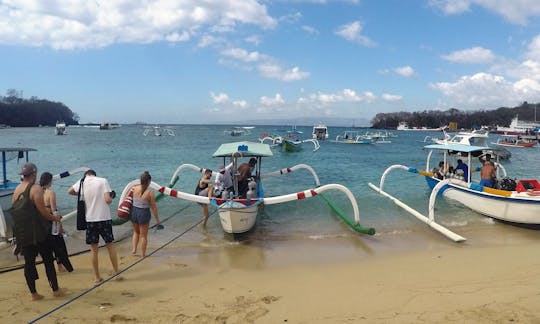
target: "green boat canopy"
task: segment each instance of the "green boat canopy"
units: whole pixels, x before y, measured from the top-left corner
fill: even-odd
[[[244,157],[266,157],[273,156],[272,152],[268,144],[252,142],[246,141],[241,142],[224,143],[214,152],[213,157],[227,157],[231,156],[235,153],[240,153]]]

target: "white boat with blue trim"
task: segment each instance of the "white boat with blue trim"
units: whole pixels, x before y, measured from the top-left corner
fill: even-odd
[[[464,161],[471,167],[477,158],[490,154],[496,157],[498,151],[490,147],[448,143],[444,144],[431,144],[424,147],[428,152],[425,169],[421,170],[403,165],[393,165],[386,169],[382,176],[378,187],[369,182],[370,188],[389,198],[395,203],[422,221],[451,239],[458,242],[466,239],[435,222],[434,208],[436,198],[439,192],[445,197],[454,200],[483,215],[505,222],[530,227],[540,227],[540,185],[536,179],[524,179],[515,181],[507,177],[505,169],[497,157],[495,165],[497,169],[497,178],[502,180],[496,182],[494,188],[480,185],[478,179],[474,179],[474,172],[481,169],[468,167],[467,173],[459,174],[455,172],[447,172],[439,179],[432,168],[435,164],[430,162],[435,153],[443,154],[436,162],[442,161],[444,165],[451,164],[455,165],[457,159]],[[429,215],[425,216],[383,190],[386,176],[393,170],[402,170],[422,175],[432,190],[429,202]]]

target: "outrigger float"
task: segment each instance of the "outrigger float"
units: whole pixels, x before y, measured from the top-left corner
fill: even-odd
[[[8,210],[12,204],[11,200],[15,189],[20,183],[19,181],[12,181],[7,178],[7,162],[16,158],[19,160],[21,159],[25,162],[29,162],[29,152],[36,151],[36,149],[23,147],[11,147],[7,148],[0,148],[0,151],[2,155],[2,181],[0,185],[0,247],[12,244],[14,239],[13,234],[13,223],[11,215]],[[70,171],[66,171],[53,175],[53,180],[57,180],[65,178],[74,174],[86,172],[90,168],[84,167],[80,167]],[[76,210],[62,216],[64,221],[76,214]]]
[[[351,191],[343,185],[335,184],[320,185],[318,176],[310,166],[302,164],[268,173],[262,174],[261,169],[262,157],[269,157],[273,155],[268,144],[248,142],[223,143],[212,156],[222,158],[224,162],[230,157],[232,164],[232,171],[234,188],[229,197],[205,197],[172,189],[180,177],[180,173],[186,169],[204,173],[205,169],[192,164],[183,164],[179,166],[172,176],[168,187],[162,186],[154,182],[150,183],[151,188],[164,195],[203,204],[211,205],[217,208],[223,230],[228,233],[235,234],[247,232],[255,225],[259,208],[263,205],[270,205],[319,196],[321,196],[336,213],[341,218],[356,232],[372,235],[376,232],[373,228],[367,228],[360,225],[359,209],[355,198]],[[312,174],[316,187],[299,192],[272,197],[265,197],[263,192],[262,179],[283,175],[303,168]],[[256,196],[252,198],[241,198],[238,189],[238,164],[240,158],[253,158],[257,159],[257,163],[253,181],[256,185]],[[351,219],[326,197],[322,193],[329,190],[338,190],[345,194],[353,207],[354,219]],[[119,201],[122,202],[133,186],[139,184],[139,180],[134,180],[127,184],[122,193]],[[114,219],[115,225],[123,222],[118,219]]]
[[[453,144],[434,144],[423,147],[429,151],[427,158],[425,171],[402,165],[392,165],[385,170],[380,180],[379,187],[369,183],[369,187],[384,196],[390,199],[397,205],[413,215],[426,224],[456,242],[466,241],[465,238],[453,232],[436,222],[434,212],[435,200],[439,193],[445,197],[456,201],[481,214],[501,221],[518,225],[533,227],[540,225],[540,185],[537,180],[520,180],[516,182],[506,176],[506,170],[499,162],[496,149],[480,146]],[[417,174],[422,175],[432,190],[429,201],[429,213],[427,217],[383,190],[386,176],[393,170],[402,170]],[[461,159],[471,166],[474,158],[485,156],[489,152],[496,157],[497,179],[502,171],[503,177],[495,189],[481,185],[472,179],[472,171],[469,167],[467,174],[461,174],[448,172],[440,179],[435,176],[435,172],[430,172],[430,159],[436,151],[444,153],[441,160],[445,164]],[[480,167],[473,170],[479,171]]]

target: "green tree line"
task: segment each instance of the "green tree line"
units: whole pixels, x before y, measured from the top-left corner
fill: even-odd
[[[497,126],[508,126],[513,118],[517,115],[522,120],[533,121],[540,116],[536,117],[536,109],[540,113],[540,103],[532,104],[524,102],[519,106],[511,108],[506,107],[502,107],[492,110],[468,111],[463,111],[453,108],[445,111],[435,110],[427,110],[416,112],[407,112],[379,113],[371,121],[373,128],[382,129],[394,129],[398,126],[400,122],[406,122],[409,127],[420,127],[435,128],[444,126],[448,126],[450,122],[456,122],[458,128],[471,129],[479,128],[483,126],[493,127]]]
[[[78,124],[79,116],[68,107],[60,102],[55,102],[35,97],[27,99],[22,98],[22,92],[11,89],[9,89],[6,96],[0,96],[0,124],[4,124],[15,127],[55,126],[57,121],[63,121],[68,125],[74,125]]]

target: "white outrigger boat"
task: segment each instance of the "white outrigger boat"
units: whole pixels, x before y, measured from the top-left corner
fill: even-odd
[[[486,154],[491,150],[492,156],[496,156],[497,149],[481,146],[455,144],[433,144],[423,147],[429,151],[424,171],[401,165],[393,165],[387,168],[380,179],[379,187],[369,183],[370,188],[389,198],[396,204],[444,235],[457,242],[463,241],[466,239],[435,222],[434,208],[436,198],[439,192],[445,197],[454,200],[483,215],[505,222],[523,226],[536,227],[540,225],[540,185],[537,180],[520,180],[516,182],[506,177],[506,170],[499,162],[498,156],[495,163],[497,169],[497,179],[502,171],[503,177],[500,188],[492,188],[480,185],[478,181],[472,179],[472,168],[469,167],[466,175],[459,175],[452,173],[446,173],[442,179],[435,177],[435,172],[429,171],[434,164],[430,163],[434,152],[443,152],[441,160],[445,164],[461,158],[468,166],[472,165],[473,160]],[[386,177],[391,170],[403,170],[422,175],[432,190],[429,202],[428,216],[425,216],[383,190]],[[470,183],[464,179],[471,179]]]
[[[255,225],[259,208],[263,205],[270,205],[308,198],[320,195],[349,226],[358,232],[373,235],[376,231],[372,228],[365,228],[360,225],[359,212],[355,197],[349,189],[339,184],[320,185],[318,176],[310,166],[302,164],[264,174],[261,173],[261,162],[263,157],[269,157],[273,155],[268,144],[251,142],[245,142],[223,143],[212,156],[222,158],[224,162],[230,158],[232,162],[232,170],[234,189],[230,194],[219,197],[205,197],[176,190],[172,188],[180,178],[180,174],[183,170],[188,169],[203,173],[205,169],[192,164],[183,164],[179,166],[173,175],[168,187],[162,186],[154,182],[149,186],[167,196],[178,198],[202,204],[208,204],[217,208],[223,230],[228,233],[237,234],[247,232]],[[262,179],[289,173],[300,169],[306,169],[314,177],[315,187],[304,191],[272,197],[265,197],[263,192]],[[238,189],[238,167],[240,158],[254,158],[258,161],[250,189],[254,189],[253,196],[248,193],[248,198],[241,198]],[[341,211],[326,197],[322,193],[328,190],[339,190],[345,194],[353,207],[354,219],[351,219]],[[124,188],[120,200],[120,205],[133,186],[139,184],[139,180],[133,180]],[[114,224],[122,223],[115,219]]]
[[[29,152],[36,151],[36,149],[23,147],[9,147],[7,148],[0,148],[0,151],[2,155],[2,181],[0,185],[0,248],[13,242],[13,224],[11,216],[8,210],[12,204],[11,200],[15,189],[20,182],[7,179],[7,162],[16,158],[19,160],[21,159],[25,162],[29,162]],[[53,179],[56,180],[64,178],[74,174],[87,171],[90,168],[82,167],[70,171],[66,171],[53,175]],[[62,216],[64,221],[76,214],[76,210]]]

